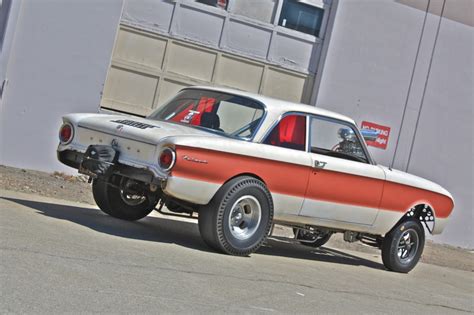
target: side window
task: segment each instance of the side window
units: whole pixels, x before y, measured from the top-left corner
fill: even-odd
[[[357,136],[352,126],[343,123],[315,118],[311,118],[310,145],[311,152],[314,153],[331,156],[344,159],[367,163],[369,162],[359,138]]]
[[[298,150],[305,151],[306,137],[306,116],[298,115],[289,115],[285,117],[278,123],[267,137],[263,143],[286,148]]]

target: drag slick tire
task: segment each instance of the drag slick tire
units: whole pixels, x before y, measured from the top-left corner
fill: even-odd
[[[199,229],[202,237],[206,244],[217,251],[232,255],[243,256],[247,256],[257,250],[264,242],[272,226],[273,214],[273,204],[270,192],[262,182],[255,178],[247,176],[243,176],[232,179],[222,186],[208,205],[201,208],[199,212]]]
[[[407,273],[415,267],[421,256],[424,248],[425,238],[424,230],[420,222],[414,219],[403,221],[396,225],[385,237],[382,244],[382,259],[385,266],[388,270],[403,273]]]
[[[116,175],[104,178],[99,178],[94,180],[92,185],[93,197],[99,208],[105,213],[113,217],[129,221],[135,221],[145,217],[155,208],[158,198],[144,191],[141,187],[143,184],[128,178]]]

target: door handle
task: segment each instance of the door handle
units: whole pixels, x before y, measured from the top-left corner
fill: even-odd
[[[326,166],[327,162],[315,160],[314,163],[314,168],[321,169],[322,169]]]

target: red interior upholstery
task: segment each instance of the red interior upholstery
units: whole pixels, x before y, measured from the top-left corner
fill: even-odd
[[[177,122],[181,122],[189,113],[192,109],[193,110],[199,113],[193,115],[189,124],[194,125],[201,125],[201,117],[203,112],[209,112],[213,111],[215,103],[215,98],[201,97],[196,107],[194,102],[193,102],[183,110],[176,115],[170,120]]]
[[[305,150],[306,123],[305,116],[297,115],[290,115],[283,118],[280,122],[273,130],[265,142],[265,143],[274,145],[279,146],[301,150]]]

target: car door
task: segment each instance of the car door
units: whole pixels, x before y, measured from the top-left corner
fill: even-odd
[[[309,178],[307,191],[300,215],[333,221],[362,225],[372,225],[377,215],[382,195],[385,173],[380,167],[372,163],[359,133],[354,125],[344,121],[330,119],[323,117],[311,116],[309,126],[310,130],[309,149],[313,164]]]
[[[264,139],[263,143],[273,147],[261,148],[264,150],[271,149],[272,155],[276,158],[272,161],[268,161],[269,169],[271,172],[263,177],[272,194],[276,218],[283,218],[283,216],[293,216],[297,219],[304,201],[308,181],[311,159],[307,151],[307,115],[300,113],[289,112],[284,114],[275,126],[271,130]]]

